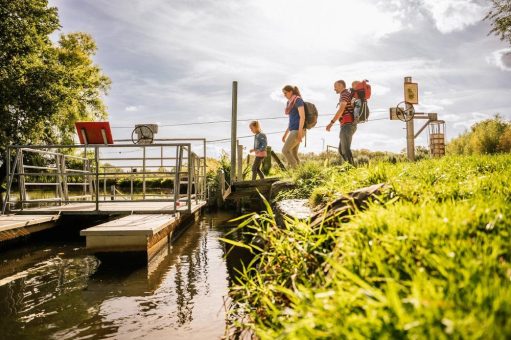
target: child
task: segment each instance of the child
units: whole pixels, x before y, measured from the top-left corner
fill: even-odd
[[[258,121],[252,121],[249,126],[250,130],[255,134],[254,141],[254,149],[250,150],[251,153],[255,151],[255,158],[254,163],[252,167],[252,180],[256,180],[257,174],[262,179],[264,179],[264,175],[260,169],[262,162],[267,155],[266,151],[267,143],[267,138],[265,134],[261,132],[261,128]]]
[[[362,101],[355,94],[355,90],[360,82],[358,81],[353,81],[352,84],[352,93],[353,97],[352,99],[352,103],[351,103],[354,110],[354,116],[355,122],[359,123],[358,122],[361,114]]]

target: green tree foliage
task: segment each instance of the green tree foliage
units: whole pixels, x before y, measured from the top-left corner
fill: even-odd
[[[110,84],[110,79],[103,74],[98,66],[93,63],[92,58],[96,51],[96,45],[92,37],[85,33],[73,33],[61,36],[57,45],[51,41],[50,36],[60,28],[57,9],[49,6],[47,0],[0,0],[0,119],[2,123],[0,127],[0,164],[3,160],[6,147],[11,144],[42,143],[68,143],[72,141],[73,125],[76,120],[93,120],[107,117],[106,109],[100,95],[105,94]],[[0,173],[0,182],[3,177]]]
[[[500,37],[501,40],[509,42],[511,45],[511,0],[491,0],[492,8],[485,18],[485,20],[491,21],[491,27],[490,34],[494,34]]]
[[[491,154],[502,152],[507,152],[511,151],[511,123],[504,120],[497,114],[494,118],[485,120],[477,123],[472,126],[470,131],[468,131],[451,141],[447,146],[447,153],[455,155]]]

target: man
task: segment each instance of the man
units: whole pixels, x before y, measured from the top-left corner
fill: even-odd
[[[334,91],[340,95],[339,105],[338,103],[339,108],[334,117],[325,129],[329,132],[333,125],[339,120],[341,126],[340,135],[339,152],[343,159],[354,166],[354,162],[351,150],[351,144],[353,135],[357,128],[353,113],[354,112],[352,104],[351,105],[352,96],[351,92],[346,88],[346,84],[344,80],[339,80],[334,83]]]

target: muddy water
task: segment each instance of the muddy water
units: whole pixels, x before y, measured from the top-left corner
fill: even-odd
[[[225,245],[218,240],[226,232],[225,223],[229,217],[225,215],[206,215],[198,222],[190,226],[173,245],[166,248],[149,264],[137,262],[128,257],[113,259],[99,259],[85,251],[83,239],[75,238],[70,240],[34,239],[7,249],[0,250],[0,339],[101,339],[105,338],[126,339],[214,339],[224,336],[226,322],[224,306],[229,288],[229,272],[233,272],[225,258]],[[238,255],[231,253],[235,261]]]

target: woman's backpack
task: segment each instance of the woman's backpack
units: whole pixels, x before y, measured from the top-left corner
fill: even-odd
[[[317,109],[315,105],[309,102],[304,102],[305,120],[304,128],[309,129],[314,128],[317,123],[318,117],[318,113]]]

